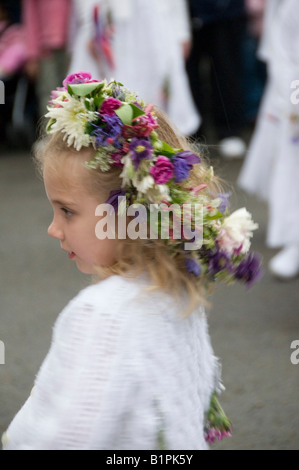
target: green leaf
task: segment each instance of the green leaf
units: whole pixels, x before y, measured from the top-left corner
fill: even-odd
[[[105,100],[105,97],[101,96],[97,96],[94,98],[94,102],[96,109],[100,109],[100,108],[102,104]]]
[[[222,214],[217,210],[215,214],[212,216],[207,214],[206,217],[206,219],[212,221],[210,220],[215,220],[223,218],[223,214]]]
[[[163,141],[156,141],[158,142],[153,142],[154,148],[162,154],[168,157],[170,157],[176,155],[183,150],[179,149],[176,149],[171,147],[170,145]]]
[[[89,111],[91,111],[91,107],[90,100],[89,102],[87,98],[85,101],[86,110],[87,109]]]
[[[145,115],[145,112],[137,106],[133,104],[130,104],[131,107],[133,111],[134,116],[133,119],[135,119],[143,115]]]
[[[117,110],[115,112],[117,115],[125,125],[131,125],[134,116],[134,112],[131,106],[132,105],[124,104]]]
[[[51,119],[48,124],[46,128],[46,131],[49,132],[50,132],[54,124],[57,122],[56,119]]]
[[[68,86],[68,90],[71,95],[74,94],[79,97],[84,97],[89,95],[96,91],[101,91],[99,90],[105,86],[104,82],[94,82],[92,83],[78,84],[70,85]]]
[[[133,104],[123,104],[120,108],[115,111],[115,112],[121,120],[125,125],[132,125],[132,121],[138,117],[143,115],[146,113],[139,108]]]

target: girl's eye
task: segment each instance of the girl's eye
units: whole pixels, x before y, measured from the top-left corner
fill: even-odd
[[[65,208],[60,209],[62,210],[67,218],[70,218],[73,214],[72,212]]]

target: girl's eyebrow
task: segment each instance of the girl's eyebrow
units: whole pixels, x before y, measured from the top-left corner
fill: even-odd
[[[54,204],[64,206],[73,206],[73,207],[77,205],[76,203],[72,202],[57,200],[56,199],[51,201],[53,205]]]

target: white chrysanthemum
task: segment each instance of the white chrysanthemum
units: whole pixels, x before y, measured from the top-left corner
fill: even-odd
[[[49,133],[61,132],[65,134],[65,139],[67,142],[68,146],[74,146],[77,151],[80,151],[82,147],[87,147],[95,142],[95,138],[85,133],[87,123],[95,121],[97,117],[97,112],[88,111],[84,103],[84,99],[80,99],[67,95],[68,99],[64,101],[59,97],[53,101],[54,107],[48,108],[49,112],[46,114],[46,118],[49,118],[55,120],[51,126]]]
[[[218,238],[219,245],[227,252],[231,254],[238,250],[241,254],[245,254],[249,251],[251,244],[250,239],[253,235],[253,231],[259,228],[258,224],[254,223],[252,216],[245,208],[241,208],[233,213],[228,217],[227,217],[222,225]]]

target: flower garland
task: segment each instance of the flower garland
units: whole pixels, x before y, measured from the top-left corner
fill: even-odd
[[[93,80],[90,74],[82,72],[66,77],[62,87],[52,92],[52,97],[46,116],[49,120],[47,132],[51,134],[58,132],[63,133],[68,145],[79,151],[84,147],[93,146],[96,152],[94,158],[85,165],[90,168],[108,171],[115,166],[122,167],[120,188],[112,192],[107,202],[118,209],[119,196],[126,196],[128,204],[141,204],[147,207],[150,216],[150,206],[163,204],[170,213],[174,204],[187,209],[199,204],[202,208],[201,224],[197,227],[195,213],[190,209],[189,214],[189,223],[194,232],[201,231],[202,244],[198,250],[186,250],[184,246],[185,241],[182,229],[180,237],[174,237],[177,221],[175,215],[169,225],[169,235],[167,243],[173,255],[182,254],[185,258],[186,269],[190,274],[201,278],[209,283],[218,280],[228,283],[240,281],[249,286],[261,276],[260,257],[250,252],[250,240],[258,226],[244,207],[230,215],[228,211],[228,195],[220,194],[213,199],[208,190],[209,179],[213,178],[213,168],[209,171],[203,184],[195,188],[191,187],[188,178],[194,165],[200,164],[200,157],[191,152],[173,148],[165,142],[160,140],[156,131],[158,126],[153,106],[149,106],[119,83]],[[164,230],[161,224],[156,230],[160,233]]]

